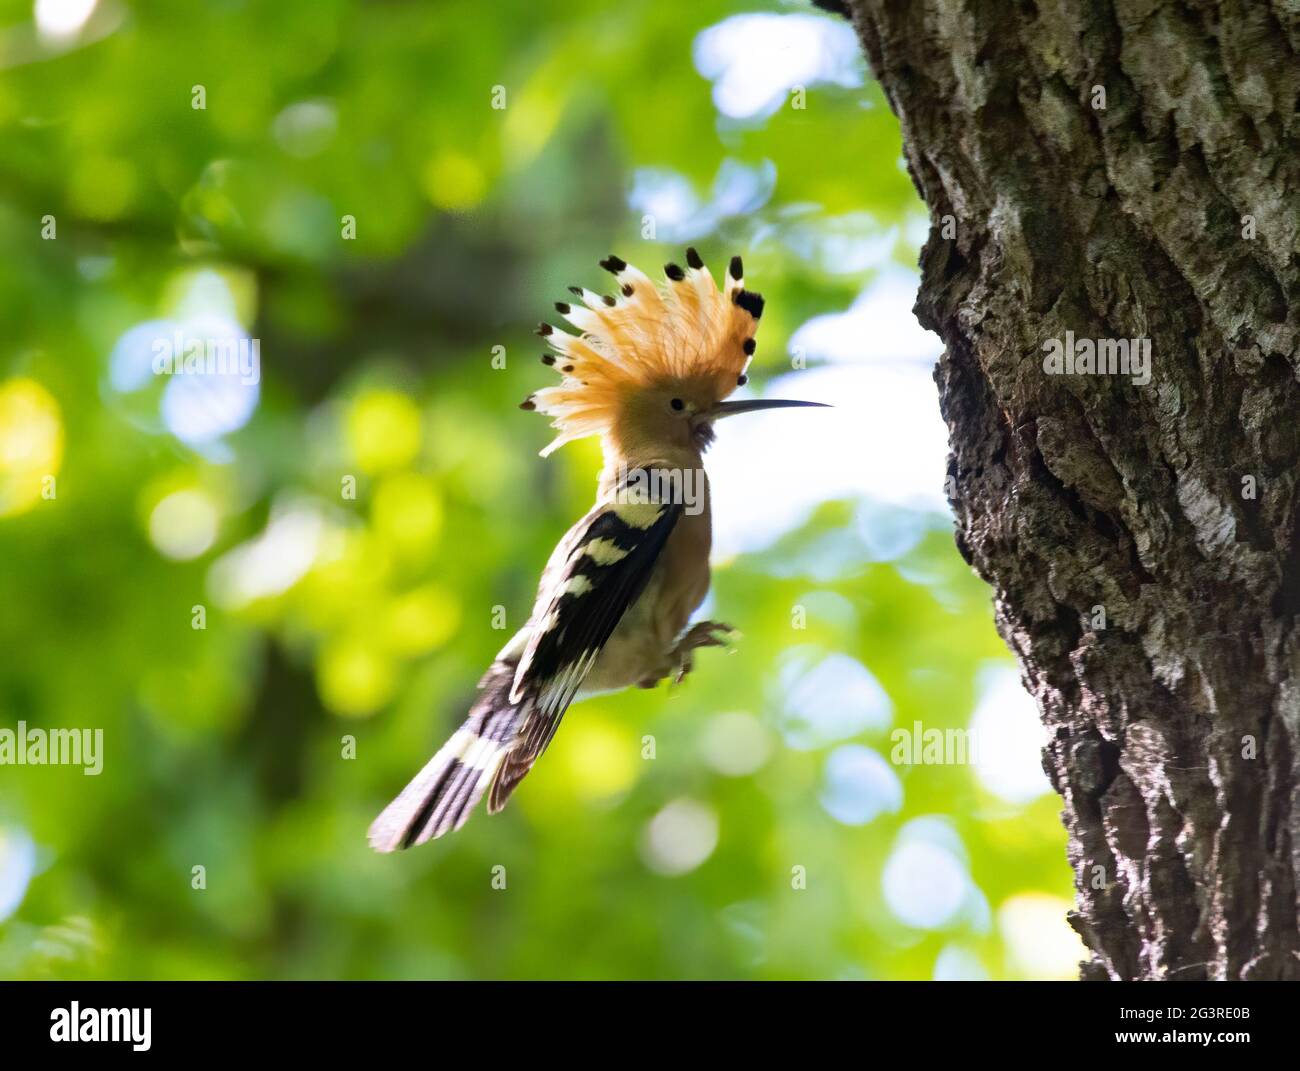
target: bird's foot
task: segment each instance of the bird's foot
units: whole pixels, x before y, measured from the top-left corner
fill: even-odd
[[[673,666],[672,675],[674,684],[680,684],[693,669],[694,661],[694,651],[704,647],[724,647],[729,645],[733,638],[738,638],[739,634],[735,628],[725,623],[713,621],[703,621],[695,624],[685,632],[674,647],[672,653]]]

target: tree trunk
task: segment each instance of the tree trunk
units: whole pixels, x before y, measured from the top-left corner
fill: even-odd
[[[1300,7],[1292,0],[1212,2],[849,0],[868,59],[901,123],[910,172],[932,215],[915,313],[946,345],[935,375],[951,442],[949,491],[960,552],[994,589],[997,626],[1019,661],[1049,734],[1043,762],[1063,802],[1078,896],[1072,922],[1092,952],[1085,979],[1300,979],[1296,881],[1300,870],[1300,644],[1295,621],[1300,608],[1300,386],[1296,379],[1300,320]],[[1150,374],[1087,374],[1081,340],[1150,339]],[[1055,375],[1050,340],[1075,345],[1081,364]]]

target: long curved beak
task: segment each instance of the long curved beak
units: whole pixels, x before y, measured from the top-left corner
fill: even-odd
[[[829,404],[811,401],[776,399],[754,399],[740,401],[720,402],[709,411],[710,419],[716,420],[735,415],[770,409],[805,407],[831,408]]]

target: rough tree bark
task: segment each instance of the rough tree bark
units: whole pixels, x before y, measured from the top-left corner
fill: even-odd
[[[1300,334],[1300,5],[1294,0],[1132,0],[849,0],[868,59],[901,123],[909,168],[933,218],[915,313],[946,345],[935,375],[951,441],[949,485],[961,553],[993,587],[997,622],[1038,702],[1050,738],[1043,761],[1063,804],[1078,897],[1071,920],[1093,954],[1083,978],[1300,979],[1296,878],[1300,875],[1300,639],[1299,340]],[[1045,341],[1150,338],[1152,381],[1140,387],[1125,375],[1045,374]]]

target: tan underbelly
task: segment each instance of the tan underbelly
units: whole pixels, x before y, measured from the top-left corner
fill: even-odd
[[[654,626],[655,608],[658,604],[662,590],[661,572],[657,568],[646,588],[624,615],[606,643],[578,693],[578,698],[627,688],[654,674],[660,665],[665,663],[676,637],[675,633],[665,641]]]

